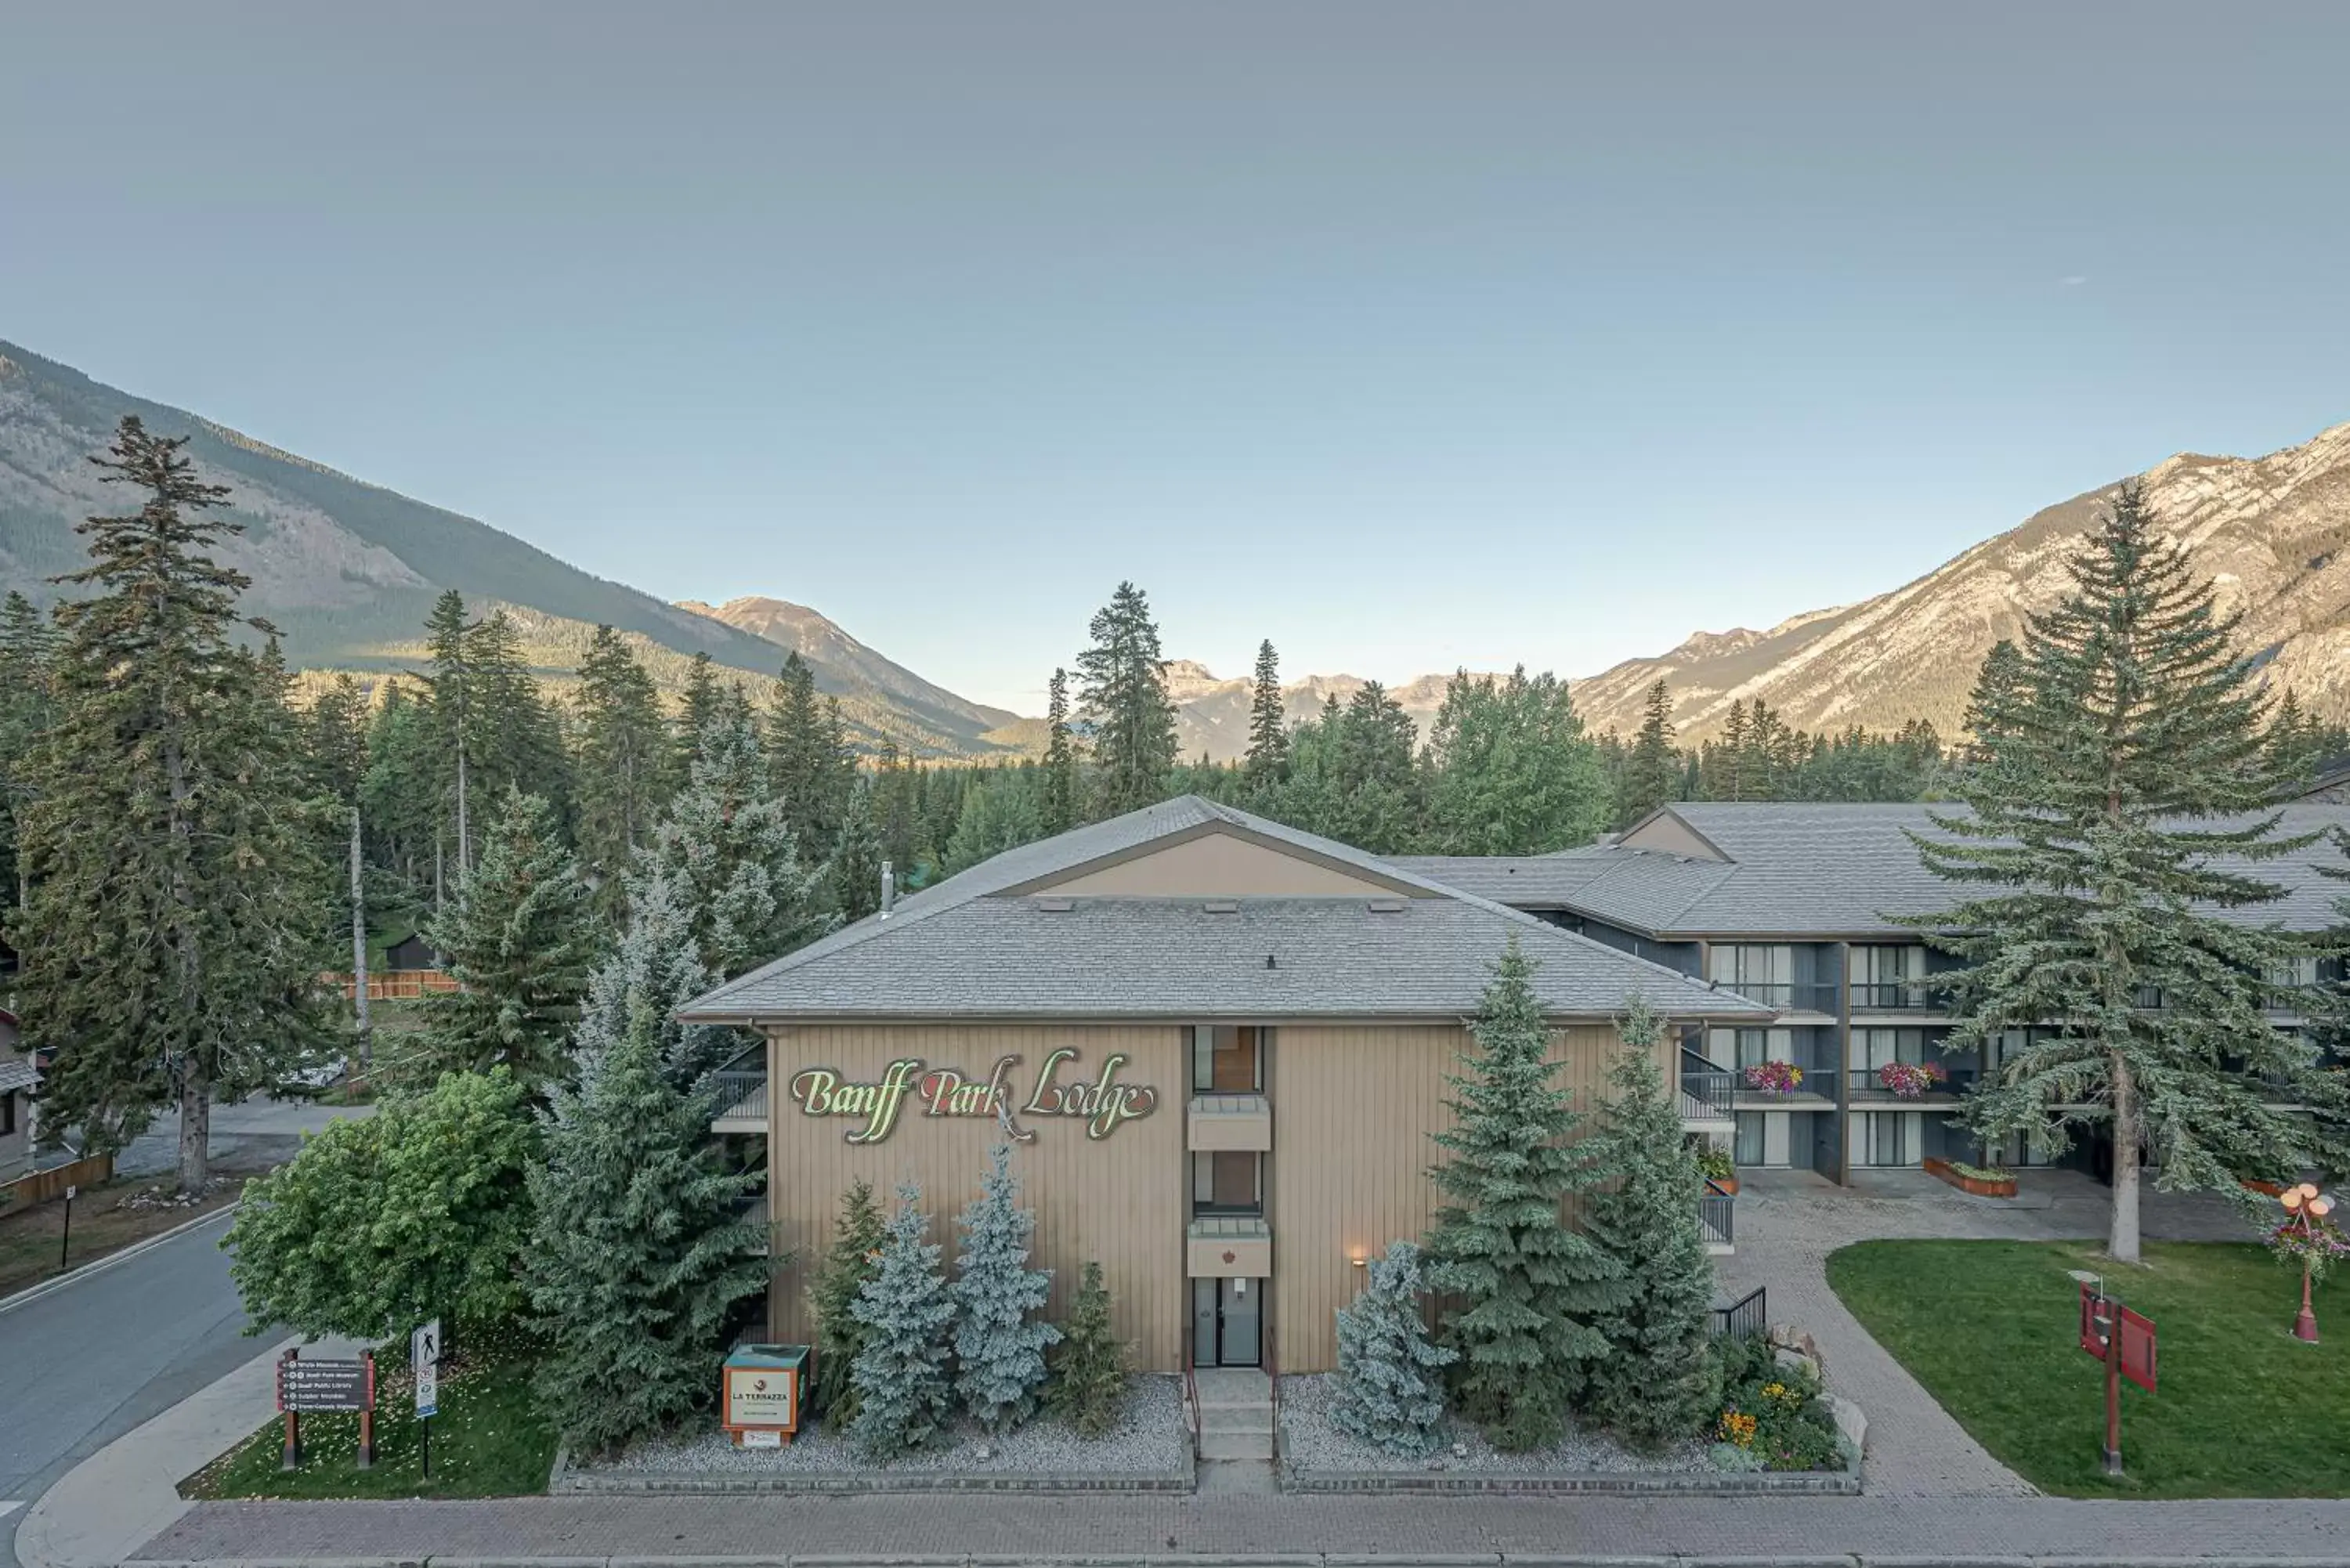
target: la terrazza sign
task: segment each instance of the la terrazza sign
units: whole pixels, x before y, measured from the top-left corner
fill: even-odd
[[[791,1078],[788,1094],[806,1116],[846,1118],[857,1124],[845,1136],[848,1144],[876,1144],[887,1139],[909,1111],[917,1117],[983,1117],[1001,1121],[1014,1142],[1033,1143],[1035,1131],[1021,1124],[1020,1117],[1055,1117],[1084,1121],[1088,1139],[1105,1140],[1122,1124],[1151,1115],[1159,1100],[1155,1087],[1119,1082],[1118,1074],[1131,1059],[1119,1052],[1106,1055],[1098,1073],[1088,1080],[1077,1066],[1078,1051],[1063,1047],[1047,1054],[1032,1080],[1020,1073],[1020,1055],[1003,1055],[984,1077],[973,1077],[953,1068],[930,1066],[919,1057],[892,1061],[879,1082],[852,1082],[833,1067],[810,1067]]]

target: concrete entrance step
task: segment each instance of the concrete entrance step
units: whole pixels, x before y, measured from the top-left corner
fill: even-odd
[[[1200,1410],[1200,1424],[1202,1431],[1246,1432],[1255,1431],[1271,1432],[1273,1428],[1273,1409],[1269,1401],[1260,1405],[1208,1405],[1203,1402]]]
[[[1192,1376],[1201,1407],[1270,1405],[1273,1393],[1272,1378],[1261,1369],[1236,1367],[1195,1368]]]
[[[1250,1461],[1223,1461],[1202,1459],[1196,1469],[1196,1491],[1204,1494],[1229,1494],[1277,1495],[1281,1490],[1271,1464]]]
[[[1246,1460],[1269,1461],[1274,1457],[1273,1436],[1269,1428],[1255,1431],[1204,1430],[1199,1435],[1196,1452],[1201,1460],[1225,1461]]]

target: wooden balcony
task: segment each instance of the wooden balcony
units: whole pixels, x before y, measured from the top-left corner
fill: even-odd
[[[1190,1102],[1187,1121],[1187,1148],[1192,1152],[1267,1152],[1273,1148],[1273,1123],[1268,1101],[1261,1093],[1216,1093],[1198,1094]]]
[[[1260,1216],[1221,1215],[1194,1218],[1187,1228],[1187,1276],[1192,1278],[1267,1278],[1273,1272],[1272,1239],[1268,1222]]]

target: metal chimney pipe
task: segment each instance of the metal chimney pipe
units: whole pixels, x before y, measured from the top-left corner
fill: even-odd
[[[880,917],[886,919],[893,909],[896,887],[891,863],[886,859],[881,863]]]

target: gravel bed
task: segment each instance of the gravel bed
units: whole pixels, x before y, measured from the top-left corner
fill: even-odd
[[[724,1430],[711,1430],[692,1437],[639,1444],[605,1465],[579,1465],[581,1471],[671,1476],[740,1474],[1007,1475],[1159,1475],[1181,1469],[1190,1443],[1179,1379],[1160,1375],[1132,1377],[1118,1426],[1100,1438],[1084,1438],[1059,1419],[1043,1415],[1002,1438],[989,1438],[974,1425],[960,1425],[943,1447],[879,1466],[863,1458],[844,1435],[815,1422],[780,1449],[737,1448]]]
[[[1652,1455],[1634,1454],[1603,1435],[1577,1430],[1570,1420],[1566,1435],[1552,1447],[1523,1453],[1498,1453],[1474,1426],[1448,1416],[1440,1445],[1429,1455],[1414,1458],[1392,1454],[1335,1428],[1328,1418],[1335,1393],[1335,1378],[1326,1375],[1284,1376],[1280,1386],[1284,1459],[1292,1469],[1301,1472],[1441,1472],[1468,1475],[1556,1475],[1598,1473],[1710,1473],[1713,1469],[1704,1444],[1694,1441]]]

